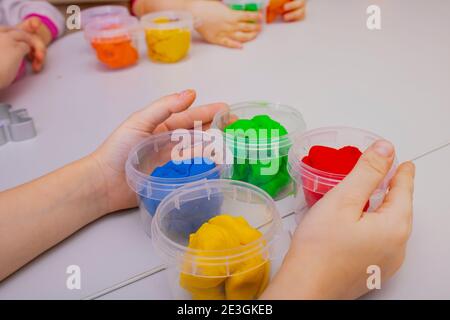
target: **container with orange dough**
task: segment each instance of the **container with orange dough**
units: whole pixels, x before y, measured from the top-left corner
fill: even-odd
[[[103,64],[109,68],[114,69],[118,69],[128,67],[137,63],[139,59],[138,42],[139,23],[135,17],[127,16],[115,16],[95,19],[88,24],[85,28],[85,36],[96,52],[97,59]]]

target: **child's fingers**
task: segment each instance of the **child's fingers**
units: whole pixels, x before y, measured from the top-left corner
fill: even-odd
[[[16,27],[20,28],[20,29],[30,33],[36,33],[41,24],[41,20],[37,17],[32,17],[25,20]]]
[[[18,41],[17,43],[16,41],[15,47],[19,52],[20,55],[24,56],[30,53],[31,49],[31,48],[26,42]]]
[[[255,23],[239,22],[237,26],[237,30],[244,32],[260,32],[261,30],[261,24]]]
[[[392,165],[395,155],[394,147],[390,142],[383,140],[379,140],[370,146],[362,155],[352,171],[348,174],[346,178],[329,192],[328,197],[333,199],[344,207],[356,209],[354,210],[347,210],[353,214],[359,215],[355,218],[359,218],[367,201],[378,186],[388,173]]]
[[[247,42],[252,40],[256,38],[258,34],[257,32],[242,32],[239,31],[232,33],[230,36],[232,39],[241,42]]]
[[[304,8],[289,12],[283,15],[283,19],[287,22],[297,21],[303,19],[305,15],[305,8]]]
[[[411,162],[405,162],[398,167],[397,171],[390,184],[390,189],[381,207],[377,210],[378,212],[389,211],[392,215],[396,215],[400,218],[408,221],[411,220],[412,214],[412,208],[414,188],[415,165]]]
[[[38,72],[41,71],[44,65],[46,53],[45,47],[44,50],[41,50],[33,51],[32,62],[32,68],[34,72]]]
[[[8,26],[0,26],[0,32],[6,32],[13,29],[12,27]]]
[[[188,129],[193,128],[194,124],[194,121],[200,121],[204,125],[210,123],[217,112],[227,109],[229,107],[224,103],[215,103],[206,105],[193,108],[190,108],[185,111],[171,116],[159,126],[155,129],[155,133],[163,131],[169,131],[181,128]]]
[[[218,42],[218,44],[229,48],[240,49],[243,47],[241,42],[240,42],[228,37],[222,37]]]
[[[37,17],[32,17],[26,20],[27,22],[28,31],[34,33],[36,33],[41,25],[42,24],[41,20]]]
[[[21,30],[16,29],[12,29],[8,31],[8,33],[12,39],[18,42],[24,42],[31,46],[33,45],[33,41],[32,36],[25,32]]]
[[[286,13],[287,12],[299,9],[305,7],[305,1],[303,0],[293,0],[295,1],[291,1],[284,4],[283,9]]]
[[[257,12],[241,11],[235,11],[235,12],[237,15],[238,21],[245,22],[259,22],[262,20],[262,16],[261,13]]]
[[[194,102],[196,95],[195,90],[186,90],[179,93],[166,96],[154,102],[149,106],[133,114],[124,124],[125,126],[134,130],[143,131],[150,133],[154,131],[158,126],[169,118],[173,114],[181,112],[185,110]]]

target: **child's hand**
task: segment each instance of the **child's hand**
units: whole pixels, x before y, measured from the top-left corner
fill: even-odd
[[[289,22],[295,21],[302,20],[305,16],[306,5],[305,0],[292,0],[294,1],[287,2],[283,7],[283,17],[284,21]]]
[[[133,147],[141,141],[155,133],[173,130],[180,128],[192,128],[194,120],[198,120],[207,125],[211,122],[215,114],[222,109],[226,108],[226,105],[222,103],[211,104],[200,107],[187,109],[194,102],[196,94],[194,90],[187,90],[177,94],[173,94],[162,98],[156,101],[149,106],[133,114],[117,129],[113,133],[89,158],[93,160],[98,166],[98,171],[102,173],[102,196],[105,201],[103,213],[111,212],[136,206],[137,202],[135,193],[130,189],[126,182],[125,171],[125,164],[128,154]]]
[[[345,299],[356,298],[367,292],[367,268],[373,264],[381,269],[381,280],[384,281],[394,274],[401,265],[404,259],[406,245],[412,226],[412,202],[413,196],[414,164],[407,162],[400,166],[391,182],[390,189],[382,205],[375,212],[363,213],[363,208],[370,196],[389,171],[394,159],[394,147],[386,141],[378,141],[365,152],[351,173],[343,181],[330,191],[308,212],[295,232],[290,250],[280,270],[262,298],[286,299]]]
[[[13,28],[5,27],[0,27],[0,89],[7,87],[13,82],[17,75],[20,67],[25,56],[31,51],[32,45],[32,41],[31,36],[24,32]]]
[[[50,30],[42,22],[38,17],[30,17],[25,20],[16,27],[28,33],[31,37],[33,42],[33,46],[31,51],[29,57],[32,63],[32,68],[35,73],[41,71],[43,66],[45,62],[46,54],[46,49],[52,38]]]
[[[215,1],[196,0],[191,2],[189,6],[189,10],[198,21],[199,26],[196,28],[205,40],[211,43],[233,48],[242,48],[242,43],[255,39],[258,34],[261,30],[261,26],[260,22],[262,18],[261,13],[232,10],[222,3]]]

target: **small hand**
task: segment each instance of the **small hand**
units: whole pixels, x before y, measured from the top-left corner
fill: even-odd
[[[215,1],[197,0],[190,3],[189,10],[198,21],[198,25],[197,30],[207,42],[233,48],[242,48],[242,44],[255,39],[261,30],[261,25],[262,13],[232,10],[222,3]]]
[[[373,264],[380,268],[382,281],[389,279],[400,267],[404,259],[406,246],[412,227],[412,214],[414,166],[410,161],[400,165],[390,184],[390,189],[380,207],[373,212],[364,213],[363,209],[368,199],[387,174],[393,162],[394,156],[394,148],[389,142],[381,140],[372,145],[362,156],[352,172],[310,209],[295,232],[290,250],[280,270],[262,298],[289,299],[354,299],[367,292],[367,268]]]
[[[283,7],[284,12],[283,13],[283,17],[284,21],[289,22],[297,21],[300,20],[304,19],[306,11],[306,4],[305,0],[292,0],[294,1],[287,2]]]
[[[0,27],[0,48],[2,48],[0,51],[0,89],[7,87],[13,82],[17,75],[24,58],[32,49],[32,37],[24,31],[8,27]]]
[[[117,129],[112,134],[90,157],[98,166],[103,178],[103,192],[102,197],[105,202],[103,213],[111,212],[136,206],[137,202],[135,195],[126,183],[125,170],[125,163],[129,153],[132,148],[144,139],[155,133],[174,130],[178,128],[192,128],[195,120],[201,121],[207,128],[216,113],[222,109],[226,108],[226,105],[222,103],[216,103],[188,109],[189,106],[194,102],[196,95],[195,91],[191,90],[187,90],[177,94],[173,94],[162,98],[154,102],[147,107],[133,114]]]
[[[51,33],[38,17],[30,17],[25,20],[16,27],[28,33],[32,40],[32,49],[29,55],[29,59],[31,60],[32,64],[32,68],[35,73],[41,71],[45,62],[47,45],[51,42]]]

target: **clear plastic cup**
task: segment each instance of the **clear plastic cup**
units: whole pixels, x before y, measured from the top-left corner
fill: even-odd
[[[223,0],[223,3],[233,10],[246,11],[256,12],[264,10],[267,4],[267,0]]]
[[[346,177],[346,175],[329,173],[314,168],[304,163],[302,159],[309,154],[311,147],[318,145],[330,147],[338,149],[347,146],[352,146],[356,147],[363,153],[372,143],[383,138],[375,134],[361,129],[345,127],[327,127],[308,131],[295,138],[289,153],[288,171],[296,183],[296,200],[297,206],[296,210],[297,216],[297,221],[300,221],[304,213],[319,200],[330,190]],[[397,161],[396,158],[390,171],[386,177],[380,184],[370,198],[366,208],[367,212],[376,209],[382,202],[387,191],[391,179],[397,167]]]
[[[137,63],[139,59],[138,40],[140,28],[137,18],[130,16],[109,16],[92,20],[84,29],[85,37],[89,42],[96,52],[97,59],[107,67],[113,69],[117,69],[131,66]]]
[[[288,152],[292,144],[293,137],[300,134],[306,129],[306,125],[300,112],[289,106],[276,103],[251,101],[235,104],[228,110],[217,113],[212,122],[212,128],[218,129],[224,132],[227,126],[239,119],[250,119],[258,115],[266,115],[278,122],[287,130],[288,134],[278,137],[273,136],[270,138],[265,139],[261,136],[253,139],[238,139],[235,135],[223,133],[225,145],[231,150],[234,158],[232,167],[231,178],[251,183],[261,188],[267,192],[276,200],[281,200],[293,193],[293,184],[288,172],[287,173]]]
[[[189,184],[173,192],[162,201],[152,222],[152,241],[155,248],[166,264],[169,286],[175,299],[251,299],[258,298],[277,271],[290,244],[290,234],[283,230],[280,216],[276,209],[274,202],[268,194],[253,185],[238,181],[219,179]],[[189,247],[190,235],[212,218],[223,214],[244,218],[255,229],[261,233],[260,237],[244,245],[227,249],[207,250],[193,249]],[[211,242],[218,240],[212,235],[206,239]]]
[[[104,6],[96,6],[91,8],[85,9],[81,11],[81,27],[84,29],[89,23],[95,19],[108,17],[123,16],[130,16],[130,12],[125,6],[113,5],[106,5]]]
[[[214,142],[210,135],[205,132],[190,130],[186,130],[178,132],[182,134],[175,134],[175,130],[151,136],[139,144],[130,152],[125,166],[127,181],[132,190],[137,194],[139,205],[140,214],[145,232],[150,236],[150,226],[152,218],[155,214],[160,202],[170,193],[176,189],[190,183],[204,179],[219,179],[224,175],[228,175],[228,166],[217,161],[215,167],[208,171],[187,177],[179,178],[168,178],[154,177],[150,176],[155,168],[163,165],[171,160],[176,161],[202,157],[202,151],[211,146]],[[181,135],[185,136],[180,143]],[[215,161],[209,157],[204,157],[209,159],[213,162]]]
[[[148,57],[152,60],[157,62],[172,63],[177,62],[187,56],[191,45],[191,32],[193,28],[193,18],[191,14],[187,12],[177,11],[160,11],[162,12],[151,13],[141,17],[141,23],[144,29],[147,46]]]

